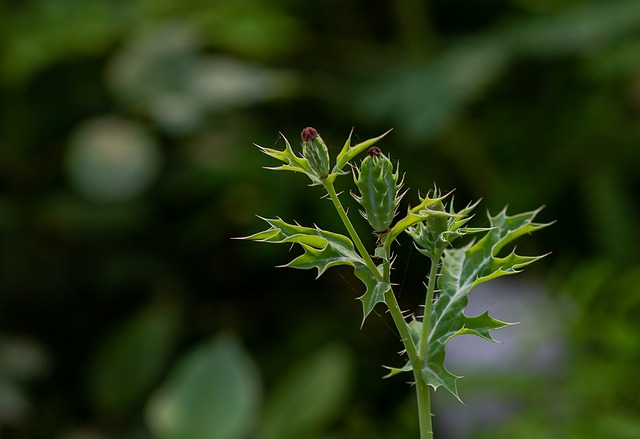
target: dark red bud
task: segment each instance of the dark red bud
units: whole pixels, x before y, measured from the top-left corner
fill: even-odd
[[[379,157],[382,153],[381,149],[375,146],[372,146],[368,151],[368,155],[371,156],[375,156]]]
[[[318,135],[317,131],[313,128],[311,127],[307,127],[302,130],[301,135],[302,141],[310,141],[315,139],[319,136]]]

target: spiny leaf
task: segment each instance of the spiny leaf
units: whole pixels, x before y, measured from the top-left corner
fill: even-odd
[[[335,173],[341,173],[348,162],[354,158],[359,154],[373,145],[387,135],[391,130],[391,129],[377,137],[366,140],[354,146],[351,146],[351,133],[348,138],[336,159],[336,164],[332,172]]]
[[[363,266],[356,266],[355,275],[365,284],[366,288],[365,294],[357,298],[363,303],[363,318],[362,323],[363,325],[365,320],[376,304],[384,302],[384,294],[391,289],[391,284],[378,280],[362,261]],[[379,271],[382,272],[381,266],[378,266]]]
[[[422,322],[418,321],[414,318],[408,323],[409,334],[411,337],[415,346],[418,346],[419,344],[422,328]],[[389,378],[396,375],[400,374],[404,372],[409,372],[413,371],[413,367],[410,360],[405,363],[404,367],[398,368],[394,367],[384,366],[383,367],[389,370],[389,373],[382,378]]]
[[[491,229],[477,242],[470,244],[463,248],[446,250],[438,283],[440,294],[433,306],[426,351],[423,360],[424,364],[422,375],[426,382],[435,389],[442,386],[459,399],[455,382],[459,377],[450,373],[444,366],[446,343],[455,336],[463,334],[473,334],[495,342],[489,331],[501,328],[509,324],[490,317],[487,312],[479,316],[471,317],[465,315],[464,310],[468,302],[468,294],[476,285],[501,276],[517,273],[519,269],[543,257],[520,256],[512,252],[507,257],[498,257],[500,250],[520,236],[533,232],[549,225],[532,222],[540,209],[513,216],[507,216],[506,209],[493,217],[489,217]]]
[[[415,207],[409,208],[405,217],[397,221],[390,231],[385,235],[384,242],[385,247],[389,248],[391,244],[399,234],[409,229],[416,224],[423,222],[431,216],[436,215],[452,216],[452,214],[432,210],[432,207],[446,198],[449,194],[440,197],[432,198],[428,194],[423,197],[422,196],[419,204]]]
[[[312,185],[322,184],[320,179],[315,174],[306,158],[297,155],[293,150],[289,142],[285,136],[281,134],[281,135],[285,142],[285,150],[279,150],[263,147],[256,144],[260,151],[284,163],[283,165],[275,167],[268,167],[265,169],[276,170],[284,170],[303,173],[307,175],[312,181]]]
[[[311,228],[287,223],[280,219],[271,219],[261,218],[270,225],[269,229],[241,239],[273,243],[287,243],[298,244],[304,249],[304,253],[282,267],[303,269],[318,269],[318,277],[331,267],[341,265],[348,265],[354,267],[355,275],[367,286],[364,294],[358,298],[363,303],[363,322],[376,305],[384,301],[384,295],[391,287],[388,283],[380,282],[367,266],[355,249],[352,241],[344,235],[323,230],[317,227]]]
[[[434,201],[429,208],[423,209],[422,213],[430,213],[425,219],[407,228],[405,232],[412,237],[419,252],[430,258],[433,261],[439,259],[441,252],[455,241],[459,237],[474,233],[484,232],[490,230],[486,228],[471,228],[463,226],[473,217],[469,215],[479,202],[470,204],[458,212],[455,212],[452,201],[448,213],[446,210],[446,204],[442,202],[450,193],[444,196],[440,196],[440,191],[436,186],[434,193],[436,198],[432,199]],[[425,199],[429,198],[428,194]]]

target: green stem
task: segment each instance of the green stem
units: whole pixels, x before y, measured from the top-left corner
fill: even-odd
[[[350,236],[369,270],[374,274],[379,281],[385,281],[383,277],[380,273],[356,231],[347,215],[345,210],[340,201],[334,187],[333,182],[328,177],[324,184],[326,190]]]
[[[423,365],[422,359],[411,335],[409,328],[400,308],[392,288],[390,288],[385,294],[384,298],[393,320],[401,336],[402,341],[412,366],[415,382],[418,410],[420,437],[422,439],[432,439],[433,435],[432,430],[430,399],[429,389],[422,376],[421,372]],[[385,247],[386,254],[384,275],[386,280],[390,285],[390,247]]]
[[[412,337],[411,337],[409,329],[405,319],[402,313],[392,288],[390,288],[384,295],[385,302],[387,305],[393,320],[399,332],[408,356],[415,370],[416,364],[420,370],[421,368],[422,362],[420,358],[415,344]]]
[[[421,372],[423,366],[423,362],[414,343],[409,331],[408,326],[400,309],[393,290],[389,289],[385,294],[385,301],[396,326],[400,334],[404,346],[412,366],[415,382],[418,407],[419,426],[421,439],[433,439],[431,412],[430,395],[428,386],[423,379]]]
[[[439,250],[431,260],[431,266],[428,281],[422,329],[418,351],[419,358],[422,363],[426,357],[428,344],[428,338],[430,330],[430,325],[433,300],[440,259],[442,255],[442,250]],[[430,398],[429,389],[422,376],[420,371],[414,367],[413,370],[416,383],[416,388],[418,403],[419,416],[421,439],[433,439],[433,434],[431,416]]]
[[[433,439],[432,417],[431,410],[429,387],[424,381],[420,371],[417,371],[414,367],[414,376],[416,383],[416,389],[418,410],[420,438],[423,439]]]
[[[425,358],[426,354],[429,333],[430,331],[431,313],[437,277],[439,264],[443,251],[439,250],[431,260],[431,264],[424,307],[424,315],[422,325],[422,331],[418,351],[421,358]]]

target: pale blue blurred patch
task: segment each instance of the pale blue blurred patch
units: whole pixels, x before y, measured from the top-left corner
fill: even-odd
[[[532,279],[502,279],[480,286],[470,293],[466,315],[478,315],[488,308],[490,315],[499,319],[519,324],[492,332],[499,344],[465,335],[454,338],[447,346],[447,367],[453,374],[465,376],[459,383],[460,394],[465,406],[442,392],[435,392],[434,407],[441,430],[448,437],[460,439],[471,438],[480,431],[505,423],[528,411],[533,402],[546,399],[547,409],[551,410],[562,401],[557,389],[558,383],[565,382],[571,361],[571,352],[568,332],[575,317],[575,307],[573,303],[550,297],[541,284]],[[552,400],[547,395],[556,395]]]

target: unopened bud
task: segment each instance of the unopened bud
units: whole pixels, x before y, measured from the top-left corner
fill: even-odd
[[[435,214],[428,217],[425,222],[426,228],[425,232],[427,235],[429,241],[435,244],[442,233],[448,231],[448,223],[446,215],[439,215]],[[438,200],[430,209],[434,211],[441,212],[445,213],[445,209],[442,201]]]
[[[330,162],[328,149],[325,143],[314,128],[310,127],[307,127],[302,130],[301,134],[303,155],[305,159],[307,159],[312,170],[316,173],[317,177],[322,179],[326,178],[330,171]]]
[[[382,152],[379,148],[374,146],[368,150],[368,155],[362,162],[355,182],[361,195],[355,199],[364,207],[363,215],[376,232],[381,233],[387,231],[394,218],[400,198],[398,194],[401,184],[398,180],[398,172],[394,173],[392,163]]]
[[[422,202],[429,200],[428,215],[425,220],[408,229],[407,232],[414,240],[418,246],[419,250],[426,255],[433,257],[440,252],[450,243],[451,233],[449,222],[450,214],[448,214],[440,196],[440,191],[436,189],[434,194],[435,198],[431,198],[427,195]]]

